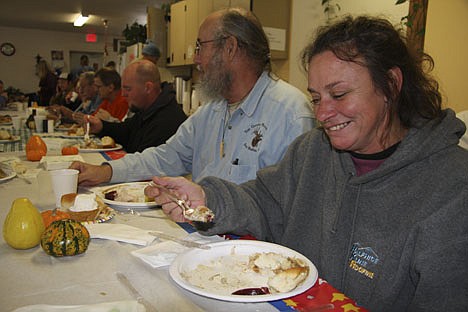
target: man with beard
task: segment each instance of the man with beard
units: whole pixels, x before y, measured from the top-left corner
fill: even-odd
[[[306,97],[302,92],[271,74],[270,52],[267,38],[260,23],[251,12],[241,9],[230,8],[212,13],[204,21],[200,27],[195,50],[195,62],[200,73],[200,91],[203,105],[181,125],[174,136],[160,146],[146,149],[142,153],[128,154],[123,158],[97,166],[76,162],[71,167],[79,170],[79,184],[84,185],[94,185],[105,182],[114,183],[149,179],[153,176],[171,176],[192,174],[192,180],[197,181],[206,176],[216,176],[238,184],[254,178],[258,169],[275,164],[283,157],[289,144],[299,135],[314,127],[314,119]]]
[[[90,123],[90,133],[95,133],[99,136],[110,136],[118,143],[122,145],[125,150],[130,153],[139,152],[143,151],[145,148],[162,144],[176,132],[181,123],[185,121],[187,117],[179,105],[176,101],[174,93],[167,90],[161,90],[160,83],[160,75],[158,69],[152,62],[145,60],[139,60],[132,63],[125,68],[122,77],[122,94],[128,101],[130,111],[136,113],[131,117],[126,119],[121,123],[116,123],[104,121],[94,116],[89,116],[88,119]]]

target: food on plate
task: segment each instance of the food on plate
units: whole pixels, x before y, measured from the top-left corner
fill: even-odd
[[[85,141],[82,142],[79,146],[80,148],[85,149],[106,149],[113,148],[117,146],[113,138],[112,138],[108,136],[105,136],[100,139],[92,139]]]
[[[6,130],[2,130],[4,129],[0,130],[0,140],[11,140],[13,138],[10,133]]]
[[[113,138],[109,136],[105,136],[101,138],[102,147],[105,148],[112,148],[116,146],[116,144]]]
[[[10,163],[10,165],[14,171],[18,174],[24,174],[26,173],[28,169],[26,165],[23,162],[19,161],[14,161]]]
[[[260,295],[289,292],[293,290],[303,282],[307,277],[309,273],[309,267],[300,259],[293,257],[288,257],[275,252],[259,253],[255,253],[251,255],[241,255],[234,252],[232,254],[216,258],[205,264],[200,264],[194,269],[189,271],[181,272],[181,276],[187,281],[193,285],[202,289],[221,295]]]
[[[12,121],[12,119],[10,115],[0,115],[0,123],[11,123]]]
[[[71,124],[63,123],[65,124],[61,124],[57,126],[56,125],[56,129],[61,130],[68,130],[73,127],[77,127],[77,125],[75,124]]]
[[[80,222],[87,221],[91,221],[95,220],[106,207],[102,200],[94,194],[81,194],[71,193],[63,195],[61,199],[61,203],[62,209],[68,213],[71,217],[73,219]]]
[[[61,151],[62,155],[77,155],[79,152],[78,148],[75,146],[64,146]]]
[[[71,126],[67,133],[68,133],[69,136],[84,136],[85,133],[84,128],[75,124]]]
[[[16,249],[28,249],[36,246],[40,243],[41,235],[45,229],[42,217],[39,211],[31,202],[28,198],[18,198],[13,201],[11,208],[6,217],[3,228],[3,236],[6,243]]]
[[[32,135],[29,139],[26,145],[26,152],[27,160],[33,161],[37,161],[41,160],[41,158],[47,154],[47,146],[40,136],[36,135]]]
[[[6,177],[7,177],[7,175],[5,171],[1,168],[0,169],[0,179],[2,179]]]
[[[72,256],[83,253],[87,250],[90,240],[90,235],[87,229],[79,222],[69,219],[64,219],[60,220],[57,220],[51,223],[43,233],[41,236],[41,248],[48,254],[55,257]]]
[[[185,212],[185,218],[191,221],[196,221],[201,222],[208,223],[213,221],[215,216],[214,212],[212,210],[205,206],[197,206],[196,208],[192,208],[188,211]]]
[[[134,202],[138,203],[151,202],[154,200],[148,197],[144,194],[144,188],[147,186],[144,184],[131,184],[129,185],[123,185],[103,191],[104,198],[110,200],[118,202]]]

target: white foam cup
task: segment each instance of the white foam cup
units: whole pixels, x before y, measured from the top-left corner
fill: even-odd
[[[77,192],[78,181],[78,177],[79,171],[74,169],[61,169],[59,170],[55,170],[49,171],[51,177],[52,185],[53,190],[55,194],[56,203],[56,207],[61,208],[61,197],[66,194],[73,193]]]

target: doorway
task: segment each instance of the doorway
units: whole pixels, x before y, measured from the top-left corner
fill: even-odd
[[[103,59],[104,57],[102,52],[92,52],[74,51],[70,51],[70,71],[80,66],[80,59],[82,55],[87,55],[89,60],[89,65],[93,67],[95,67],[94,72],[103,67]]]

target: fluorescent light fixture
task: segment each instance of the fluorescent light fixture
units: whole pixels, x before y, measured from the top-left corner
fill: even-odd
[[[81,13],[76,20],[74,22],[74,26],[79,27],[83,26],[89,18],[89,16],[83,16]]]

